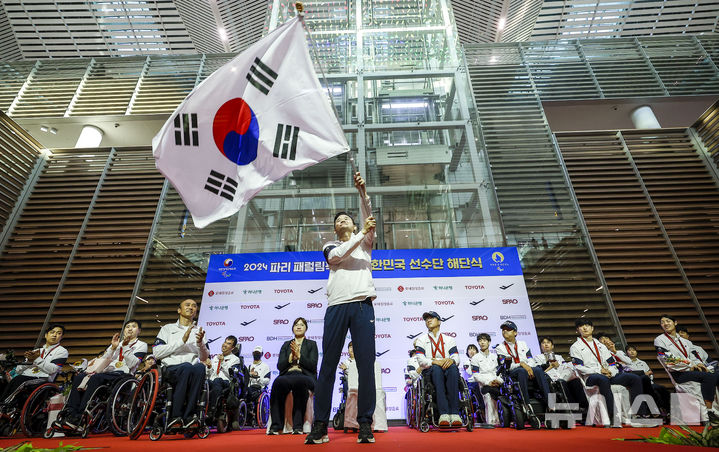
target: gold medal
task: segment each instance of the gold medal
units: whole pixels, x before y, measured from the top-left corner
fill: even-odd
[[[37,373],[39,372],[39,368],[33,368],[32,371],[32,373]]]
[[[123,361],[118,361],[115,363],[115,367],[119,369],[119,368],[123,367],[124,363]]]

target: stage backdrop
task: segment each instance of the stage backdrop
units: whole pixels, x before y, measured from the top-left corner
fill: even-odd
[[[376,353],[383,375],[383,386],[387,396],[387,419],[400,419],[404,417],[404,370],[413,339],[427,330],[421,315],[426,311],[435,310],[443,319],[441,331],[456,339],[462,362],[466,361],[465,348],[471,343],[476,344],[476,334],[483,332],[491,334],[493,346],[502,341],[499,325],[509,319],[518,325],[518,338],[527,342],[534,353],[540,353],[529,302],[516,248],[471,248],[454,249],[373,250],[373,276],[377,294],[374,304],[376,319]],[[263,347],[264,359],[273,371],[273,380],[277,375],[277,359],[282,342],[292,338],[291,327],[294,319],[301,316],[309,321],[307,336],[317,342],[322,357],[323,318],[326,307],[326,283],[328,276],[328,266],[321,252],[286,252],[280,253],[225,254],[211,255],[198,323],[207,331],[211,353],[218,353],[224,337],[231,334],[238,337],[247,364],[251,359],[252,349],[259,344]],[[333,414],[339,403],[339,394],[334,388]]]

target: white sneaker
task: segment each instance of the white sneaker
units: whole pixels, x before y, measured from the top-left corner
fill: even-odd
[[[451,423],[453,427],[461,427],[463,422],[460,416],[456,414],[451,414],[450,417]]]
[[[450,426],[451,422],[450,415],[448,414],[441,414],[439,418],[439,426],[443,427],[447,427]]]

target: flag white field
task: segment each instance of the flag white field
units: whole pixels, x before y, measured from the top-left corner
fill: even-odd
[[[313,67],[301,22],[294,18],[255,44],[213,73],[188,95],[153,139],[153,152],[158,170],[172,183],[192,215],[195,226],[201,228],[217,220],[234,214],[263,188],[294,170],[302,169],[349,150],[345,136],[338,122],[326,90],[322,88]]]

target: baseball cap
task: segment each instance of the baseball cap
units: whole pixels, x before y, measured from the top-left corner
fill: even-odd
[[[432,317],[433,317],[441,321],[441,318],[437,312],[433,311],[428,311],[423,314],[422,318],[426,321],[427,318]]]
[[[512,330],[517,331],[517,325],[513,322],[509,320],[508,320],[501,324],[500,328],[503,330]]]
[[[263,351],[263,350],[262,346],[256,346],[253,350],[253,352],[258,352],[262,353]]]

